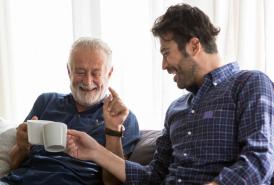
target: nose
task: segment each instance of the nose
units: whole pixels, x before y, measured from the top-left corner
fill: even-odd
[[[167,68],[167,63],[166,59],[163,58],[162,63],[162,70],[166,70]]]
[[[93,79],[92,75],[87,74],[82,78],[82,82],[86,85],[91,85],[93,80]]]

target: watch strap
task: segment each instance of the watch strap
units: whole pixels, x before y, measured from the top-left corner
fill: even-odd
[[[105,128],[105,134],[110,136],[121,137],[123,136],[124,127],[123,124],[120,131],[113,130],[106,127]]]

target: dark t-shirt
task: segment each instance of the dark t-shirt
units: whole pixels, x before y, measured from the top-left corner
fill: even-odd
[[[91,161],[84,161],[73,158],[63,152],[53,153],[45,151],[43,145],[33,145],[31,148],[30,154],[26,160],[22,164],[19,168],[13,171],[7,176],[0,180],[10,184],[23,185],[28,185],[32,184],[39,185],[64,185],[68,184],[72,185],[89,185],[102,184],[101,169],[98,165]],[[48,120],[67,123],[68,129],[74,129],[86,132],[95,139],[102,145],[105,145],[105,141],[103,113],[103,101],[90,107],[87,111],[78,113],[75,106],[75,102],[71,94],[65,95],[54,93],[47,93],[39,96],[34,105],[26,120],[30,119],[35,115],[42,120]],[[139,137],[139,129],[137,120],[134,114],[130,113],[124,124],[125,128],[124,136],[123,136],[122,141],[124,153],[126,155],[131,153]]]

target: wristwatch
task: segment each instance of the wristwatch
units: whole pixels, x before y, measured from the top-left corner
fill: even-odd
[[[110,136],[121,137],[123,136],[123,131],[124,133],[125,129],[124,125],[121,125],[121,130],[119,131],[113,130],[106,127],[105,128],[105,134]]]

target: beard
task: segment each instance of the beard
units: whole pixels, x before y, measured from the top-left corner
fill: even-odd
[[[83,106],[88,107],[98,103],[99,102],[104,98],[106,94],[107,88],[107,84],[105,84],[106,86],[104,86],[101,90],[99,86],[93,85],[86,85],[82,83],[80,83],[75,86],[74,87],[72,83],[70,85],[71,92],[74,99],[77,103]],[[89,91],[93,90],[92,91],[92,92]]]
[[[195,82],[195,78],[197,71],[198,68],[196,63],[197,63],[192,57],[188,57],[183,60],[180,61],[181,64],[186,64],[188,65],[180,66],[178,67],[177,71],[177,77],[176,79],[177,87],[181,89],[185,89],[195,94],[199,88]]]

